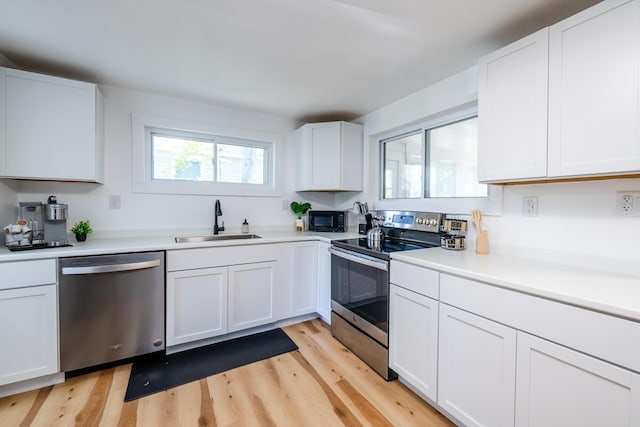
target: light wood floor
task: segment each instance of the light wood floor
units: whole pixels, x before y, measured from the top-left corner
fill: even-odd
[[[317,319],[286,327],[285,331],[299,345],[299,350],[229,371],[127,403],[123,402],[131,366],[130,364],[73,378],[55,386],[0,399],[0,426],[285,426],[420,426],[429,427],[452,426],[450,422],[397,381],[386,382],[332,337],[326,324]]]

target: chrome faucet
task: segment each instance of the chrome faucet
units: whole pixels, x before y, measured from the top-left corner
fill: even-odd
[[[224,231],[224,221],[222,222],[222,226],[218,226],[218,216],[222,216],[222,212],[220,202],[217,198],[215,202],[214,213],[214,223],[213,234],[216,235],[220,233],[218,232]]]

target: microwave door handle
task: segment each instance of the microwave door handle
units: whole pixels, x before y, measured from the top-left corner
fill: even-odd
[[[376,260],[372,258],[355,255],[330,246],[329,251],[331,254],[350,261],[372,267],[384,271],[388,271],[388,264],[386,261],[382,261]]]

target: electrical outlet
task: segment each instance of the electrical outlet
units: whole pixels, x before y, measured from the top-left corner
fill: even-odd
[[[523,216],[532,217],[538,217],[538,196],[527,196],[523,198]]]
[[[285,199],[281,199],[282,204],[281,206],[281,210],[288,210],[289,208],[289,201]]]
[[[640,191],[618,191],[616,194],[616,214],[624,216],[640,216]]]

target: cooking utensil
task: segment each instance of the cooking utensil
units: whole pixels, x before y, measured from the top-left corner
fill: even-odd
[[[380,219],[377,217],[373,217],[374,225],[372,229],[367,232],[367,242],[368,246],[372,249],[380,250],[384,246],[385,233],[380,227],[379,223]]]
[[[441,247],[445,249],[454,250],[465,250],[465,236],[441,236]]]
[[[379,250],[384,246],[385,232],[376,224],[372,229],[367,232],[367,243],[369,248]]]
[[[454,235],[458,235],[458,234],[462,235],[466,234],[467,230],[467,220],[451,219],[447,218],[443,220],[441,230],[446,233]]]
[[[471,212],[472,219],[475,225],[477,230],[476,247],[476,253],[481,254],[488,254],[488,235],[486,230],[482,230],[482,215],[480,210],[474,208]]]
[[[480,210],[479,209],[475,209],[471,211],[471,216],[474,223],[477,229],[479,235],[482,230],[481,224],[482,222],[482,215]]]

